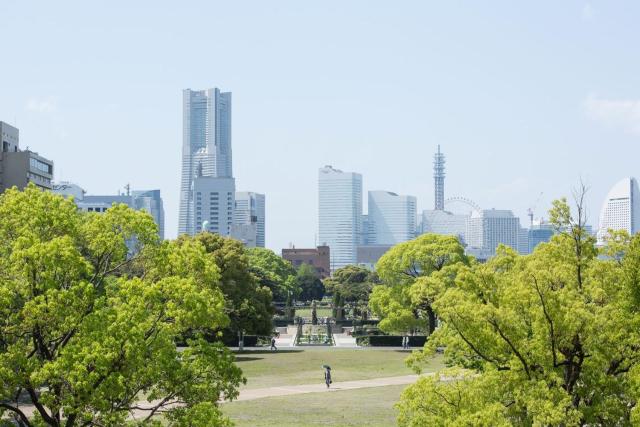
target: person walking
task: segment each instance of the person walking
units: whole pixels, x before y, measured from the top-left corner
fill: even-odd
[[[273,351],[277,351],[277,349],[276,344],[275,346],[276,341],[275,337],[272,336],[271,341],[271,345],[270,350]]]
[[[323,365],[324,369],[325,367],[325,372],[324,372],[326,387],[329,388],[331,383],[332,383],[331,374],[331,367],[327,365]]]

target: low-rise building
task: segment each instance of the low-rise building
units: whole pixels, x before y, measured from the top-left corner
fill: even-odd
[[[320,278],[324,278],[329,277],[331,272],[330,257],[330,250],[329,246],[319,246],[316,248],[297,248],[293,247],[288,249],[282,249],[282,258],[291,262],[296,269],[303,264],[307,264],[313,266],[316,270]]]
[[[0,121],[0,138],[1,142],[0,161],[0,192],[15,186],[19,189],[24,189],[29,183],[33,183],[40,188],[47,190],[51,190],[53,177],[54,165],[52,161],[30,150],[20,150],[19,143],[19,129]]]
[[[104,213],[115,204],[124,204],[135,210],[143,210],[147,212],[152,216],[158,227],[159,238],[164,239],[164,214],[163,201],[160,195],[160,190],[133,191],[128,194],[110,195],[87,195],[85,190],[77,184],[64,181],[53,184],[53,192],[68,197],[73,197],[76,204],[81,211],[89,212]]]

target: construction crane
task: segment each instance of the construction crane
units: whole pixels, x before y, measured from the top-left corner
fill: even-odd
[[[530,219],[530,224],[531,228],[533,226],[534,216],[534,211],[539,202],[543,195],[543,191],[542,193],[541,191],[538,197],[535,201],[532,206],[527,209],[527,212]]]

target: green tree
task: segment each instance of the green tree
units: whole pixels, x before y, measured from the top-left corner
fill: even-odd
[[[469,264],[469,260],[464,253],[464,249],[456,237],[431,234],[425,234],[413,240],[396,245],[383,255],[375,266],[383,285],[374,286],[369,305],[373,313],[381,317],[380,328],[386,331],[404,331],[427,327],[430,334],[434,332],[436,325],[436,315],[432,305],[443,284],[450,283],[454,280],[456,273],[461,266]]]
[[[138,409],[147,421],[159,410],[167,411],[168,423],[175,425],[223,425],[227,422],[218,409],[218,397],[235,398],[242,380],[240,371],[233,363],[234,357],[225,347],[204,342],[198,331],[223,327],[230,321],[224,312],[224,297],[219,288],[220,271],[197,242],[158,242],[156,225],[148,214],[134,211],[123,205],[114,206],[102,214],[79,212],[73,201],[39,190],[31,184],[25,191],[9,190],[0,196],[0,417],[7,416],[24,426],[124,425],[132,410]],[[186,330],[195,331],[187,347],[179,352],[175,342]],[[26,399],[35,411],[32,417],[13,401]],[[135,254],[128,253],[127,241],[137,242]],[[205,411],[209,416],[207,422],[192,421]]]
[[[563,426],[638,425],[640,416],[637,406],[640,390],[640,235],[630,237],[622,233],[615,234],[599,259],[593,238],[584,229],[583,192],[578,199],[578,209],[572,213],[565,200],[554,202],[550,217],[560,233],[548,243],[540,245],[530,256],[519,256],[510,248],[500,247],[497,256],[484,265],[475,264],[462,268],[453,283],[443,283],[433,305],[443,323],[428,342],[423,354],[413,357],[412,362],[418,369],[421,362],[443,345],[447,363],[455,367],[436,378],[422,379],[402,394],[399,422],[402,426],[445,425],[559,425]]]
[[[295,278],[297,272],[290,262],[279,256],[269,249],[261,248],[251,248],[247,250],[250,271],[257,277],[260,284],[267,287],[271,290],[273,296],[273,300],[281,302],[286,301],[290,294],[297,295],[299,292]]]
[[[185,235],[179,236],[178,241],[194,240],[203,245],[206,251],[213,260],[220,271],[220,276],[219,286],[226,300],[225,310],[229,316],[230,322],[226,331],[229,334],[250,334],[267,335],[271,333],[272,327],[272,318],[274,311],[272,304],[272,295],[269,288],[260,284],[258,278],[251,272],[250,259],[244,246],[241,242],[215,233],[203,232],[192,237]]]
[[[308,264],[302,264],[298,269],[295,280],[300,291],[298,298],[303,301],[319,300],[323,298],[325,292],[325,288],[314,267]]]
[[[369,270],[363,267],[353,265],[349,265],[336,270],[331,277],[324,280],[325,287],[328,293],[332,294],[338,291],[345,302],[354,303],[364,303],[368,302],[369,296],[375,284],[380,283],[376,273]]]
[[[334,317],[338,317],[342,318],[344,310],[339,308],[347,304],[354,305],[354,316],[366,316],[366,312],[368,305],[370,295],[374,286],[380,282],[376,273],[362,267],[353,265],[349,265],[336,270],[331,277],[324,280],[325,287],[327,292],[334,295]]]

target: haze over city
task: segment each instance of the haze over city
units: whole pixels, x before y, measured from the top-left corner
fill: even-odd
[[[640,5],[633,2],[539,2],[527,5],[504,2],[490,9],[480,4],[427,4],[409,1],[391,9],[382,2],[337,2],[303,6],[297,2],[197,3],[174,5],[140,2],[116,8],[113,2],[98,4],[7,1],[0,4],[4,61],[1,83],[0,118],[20,128],[20,144],[55,160],[55,179],[76,182],[93,194],[114,194],[128,183],[135,188],[161,188],[166,216],[166,238],[177,234],[182,136],[182,90],[216,87],[233,93],[232,138],[236,187],[266,194],[267,247],[313,246],[317,230],[317,170],[325,165],[363,174],[363,190],[386,190],[417,197],[419,212],[433,207],[432,157],[438,143],[447,157],[446,196],[466,196],[485,208],[511,209],[526,223],[526,210],[535,204],[535,217],[545,216],[552,199],[568,195],[582,178],[590,188],[587,198],[590,225],[597,226],[599,210],[608,189],[623,177],[639,175],[640,95],[637,85],[638,57],[634,40],[640,39],[637,17]]]

